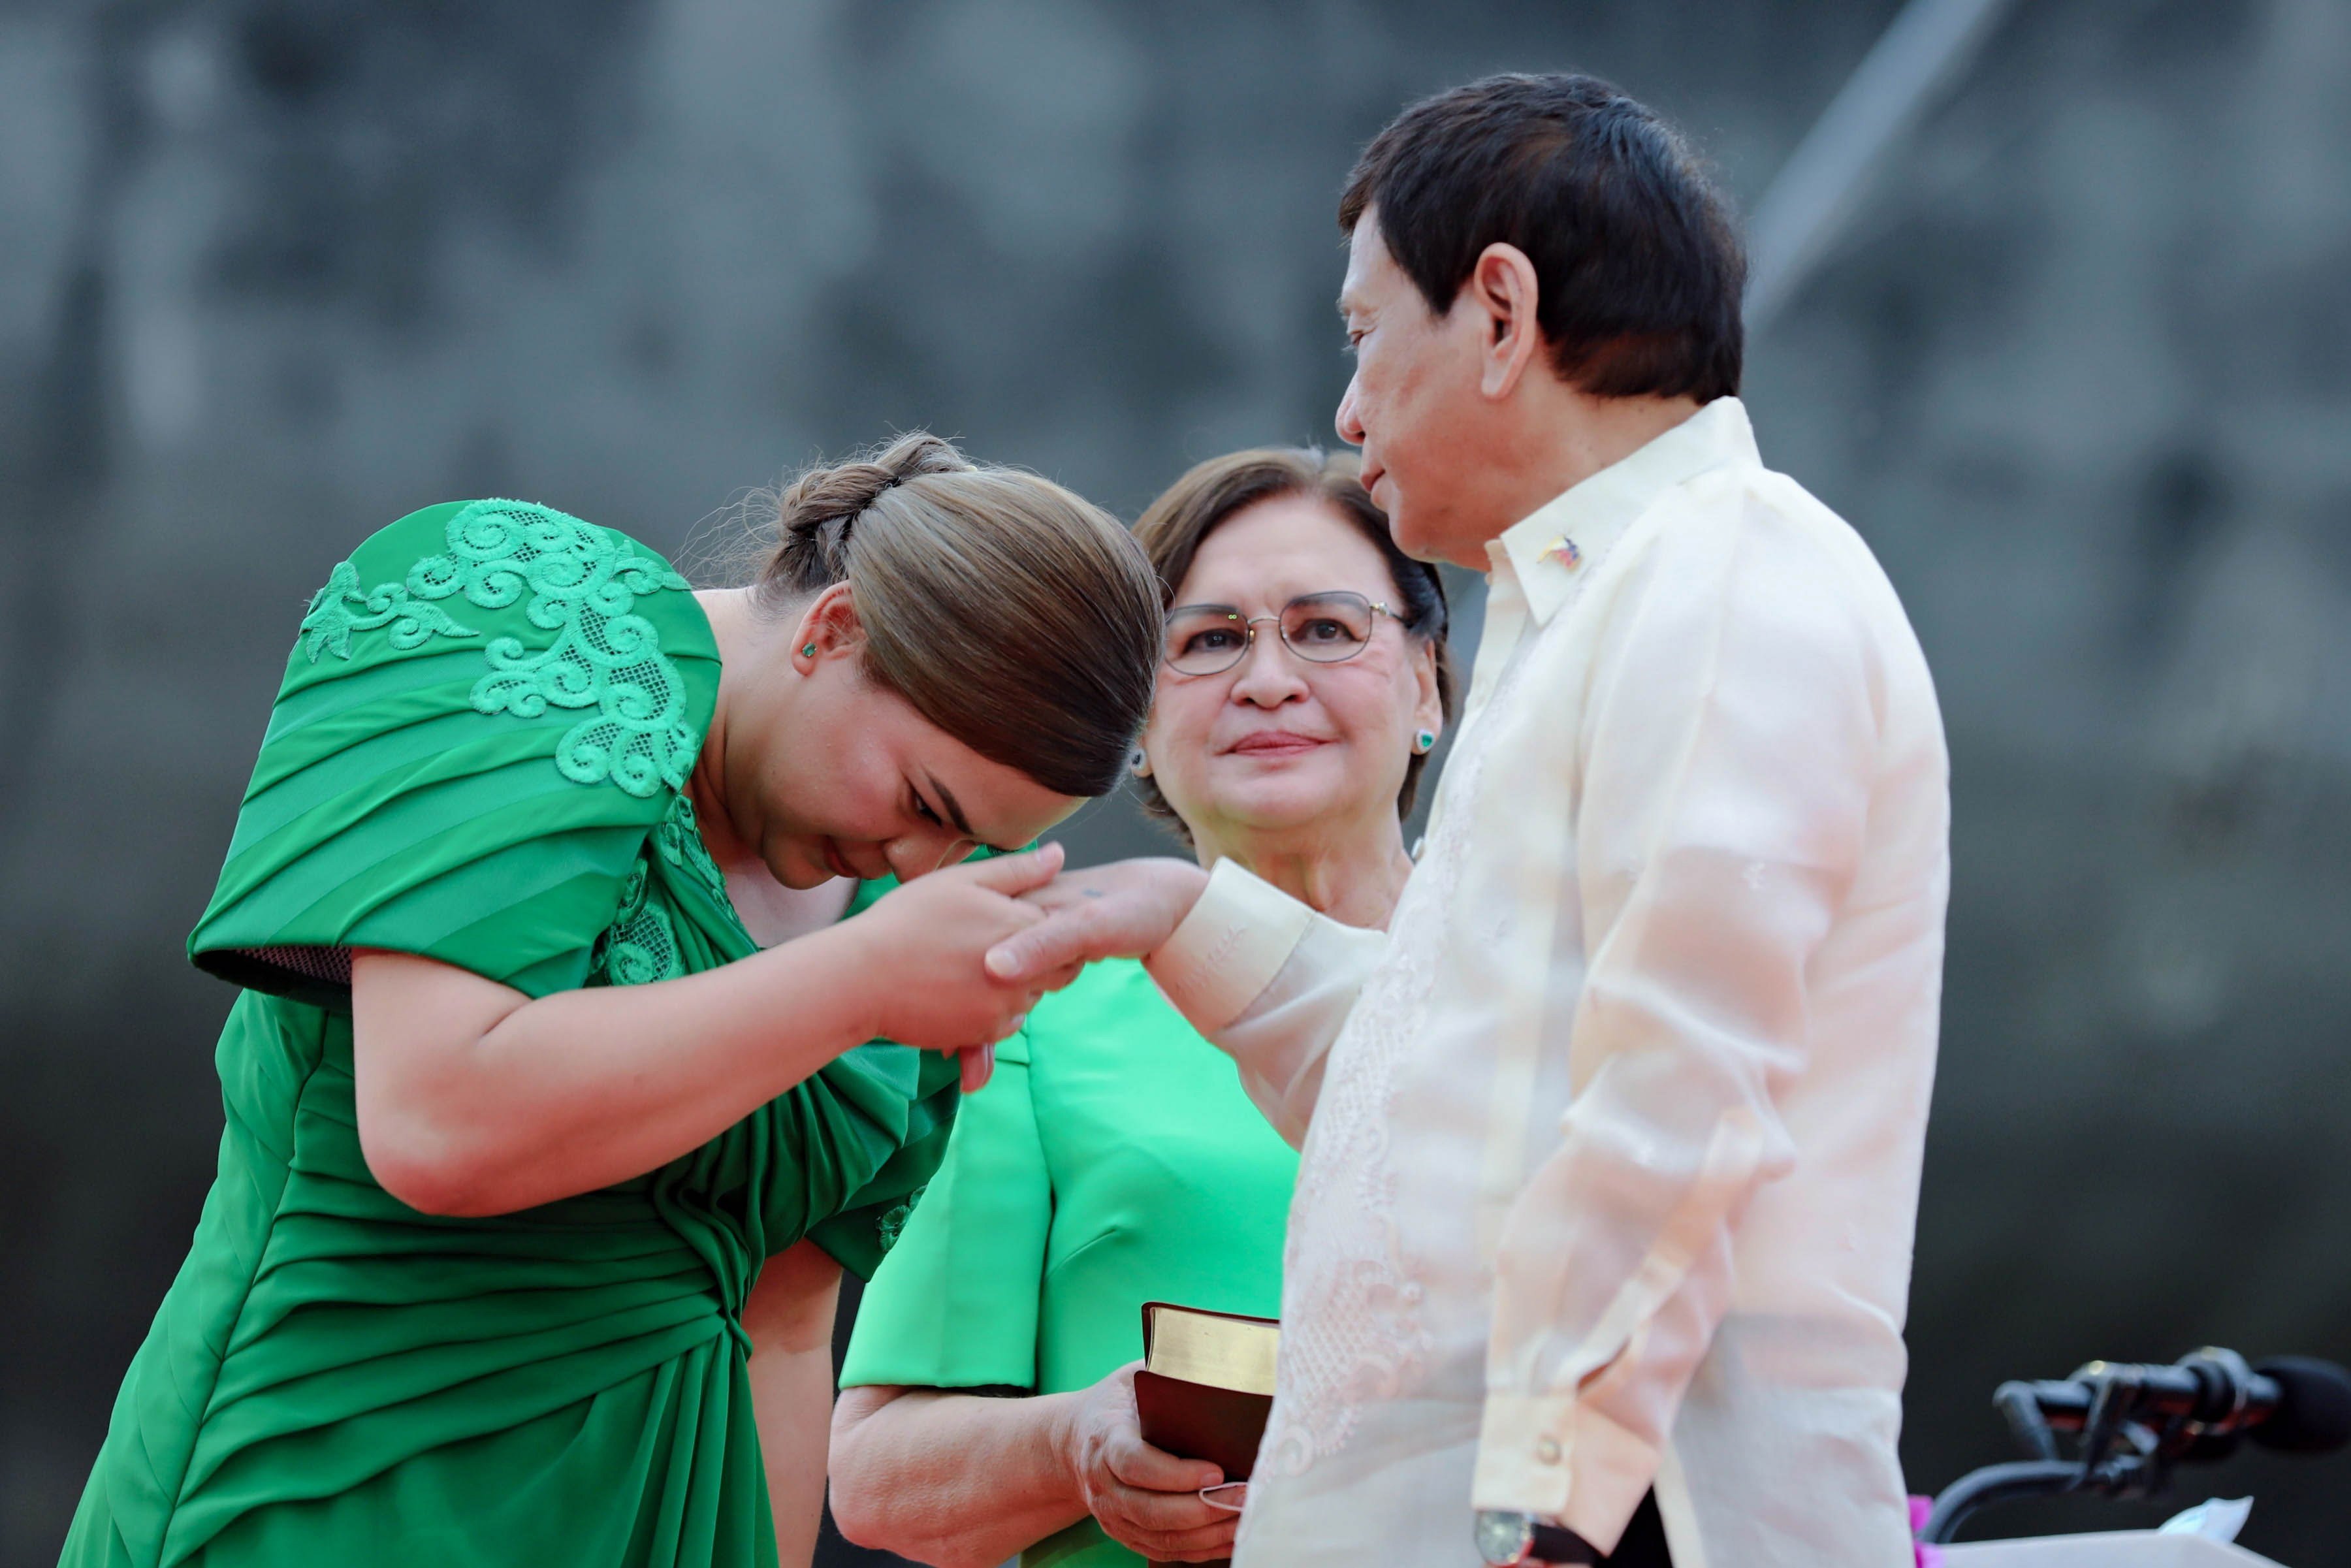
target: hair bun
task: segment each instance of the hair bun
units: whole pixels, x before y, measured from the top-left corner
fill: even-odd
[[[950,442],[926,432],[914,432],[843,463],[813,465],[800,472],[777,498],[776,552],[766,575],[791,593],[816,591],[847,576],[849,547],[856,519],[891,488],[925,476],[971,472],[974,466]]]

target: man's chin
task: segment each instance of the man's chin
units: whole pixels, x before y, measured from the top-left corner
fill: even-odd
[[[1390,517],[1390,534],[1397,548],[1413,559],[1432,565],[1450,564],[1482,574],[1491,566],[1485,549],[1488,539],[1496,535],[1480,534],[1464,538],[1458,527],[1449,528],[1444,520],[1431,518],[1406,507]]]
[[[1424,537],[1419,512],[1407,502],[1395,497],[1395,504],[1386,508],[1390,537],[1396,547],[1411,559],[1432,563],[1445,559],[1439,542]],[[1393,485],[1383,484],[1392,498],[1395,495]]]

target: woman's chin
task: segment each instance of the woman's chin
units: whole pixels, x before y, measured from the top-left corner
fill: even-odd
[[[1358,790],[1343,779],[1290,775],[1261,776],[1253,779],[1234,781],[1217,792],[1216,814],[1253,832],[1276,832],[1303,829],[1353,810]]]
[[[821,850],[817,844],[794,842],[786,845],[778,862],[772,861],[768,864],[783,886],[793,891],[809,891],[834,879],[836,873],[824,862]]]

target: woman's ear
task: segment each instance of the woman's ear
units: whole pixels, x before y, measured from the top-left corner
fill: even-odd
[[[1413,642],[1414,653],[1412,665],[1417,687],[1414,716],[1415,729],[1442,737],[1446,724],[1437,659],[1437,644],[1433,641],[1416,638]]]
[[[1485,397],[1497,402],[1508,399],[1543,345],[1538,315],[1539,286],[1532,262],[1519,247],[1498,241],[1480,252],[1463,292],[1484,319],[1486,340],[1481,358],[1480,390]]]
[[[802,674],[811,674],[819,663],[828,658],[852,656],[862,653],[864,637],[849,583],[843,581],[828,586],[806,608],[794,629],[791,659],[794,668]]]

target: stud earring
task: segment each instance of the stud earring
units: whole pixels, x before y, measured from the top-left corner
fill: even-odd
[[[800,652],[802,656],[808,658],[814,658],[818,653],[818,645],[812,642],[804,645]]]
[[[1436,732],[1428,729],[1421,729],[1416,733],[1414,747],[1415,754],[1425,756],[1434,748],[1438,737]]]
[[[1138,779],[1149,778],[1151,774],[1151,765],[1145,749],[1137,746],[1129,758],[1129,766],[1132,775]]]

